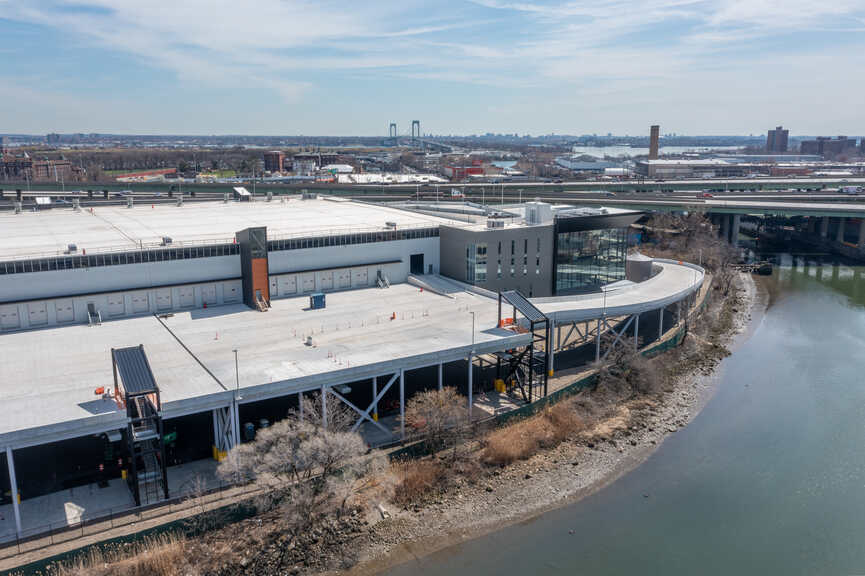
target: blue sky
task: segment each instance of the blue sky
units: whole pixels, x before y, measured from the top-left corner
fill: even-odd
[[[412,119],[420,119],[424,132],[438,134],[507,133],[645,133],[649,124],[660,123],[663,131],[687,134],[749,134],[783,123],[795,134],[865,134],[865,0],[591,0],[566,2],[541,0],[313,1],[271,0],[0,0],[0,101],[4,102],[0,132],[118,132],[122,133],[384,135],[391,120],[407,133]]]

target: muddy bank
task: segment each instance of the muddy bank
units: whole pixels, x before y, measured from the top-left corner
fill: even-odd
[[[668,389],[660,398],[638,398],[624,403],[578,438],[501,469],[485,470],[470,478],[456,477],[447,489],[427,502],[401,510],[389,508],[390,519],[371,518],[368,529],[353,539],[352,548],[359,563],[347,572],[355,576],[377,574],[394,566],[573,503],[612,482],[647,459],[667,437],[688,424],[708,401],[717,385],[721,359],[749,337],[762,316],[767,300],[765,293],[757,287],[750,276],[741,275],[739,290],[722,305],[729,315],[729,324],[723,332],[713,338],[714,346],[701,360],[689,362],[672,380]],[[693,334],[694,339],[706,337]]]

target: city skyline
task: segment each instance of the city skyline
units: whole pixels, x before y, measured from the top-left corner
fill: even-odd
[[[7,133],[88,132],[134,134],[379,135],[395,120],[404,134],[416,117],[425,133],[643,134],[649,124],[660,123],[665,134],[757,134],[779,124],[790,125],[794,134],[865,134],[857,103],[865,83],[854,71],[864,63],[865,3],[852,1],[824,4],[673,0],[614,0],[583,3],[470,1],[441,3],[432,8],[419,2],[347,4],[266,1],[251,3],[179,1],[165,4],[90,0],[36,0],[26,3],[0,0],[0,33],[5,38],[0,93],[10,113],[0,131]]]

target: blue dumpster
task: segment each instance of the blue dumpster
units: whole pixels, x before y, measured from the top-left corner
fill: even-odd
[[[310,309],[321,309],[325,308],[325,293],[314,293],[310,295]]]

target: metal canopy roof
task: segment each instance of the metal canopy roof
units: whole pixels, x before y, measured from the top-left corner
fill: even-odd
[[[142,345],[122,348],[112,350],[114,362],[123,388],[127,396],[138,396],[158,392],[158,388]]]
[[[542,322],[547,320],[547,317],[537,308],[526,299],[522,294],[515,290],[505,291],[500,293],[501,298],[508,302],[518,310],[531,322]]]

